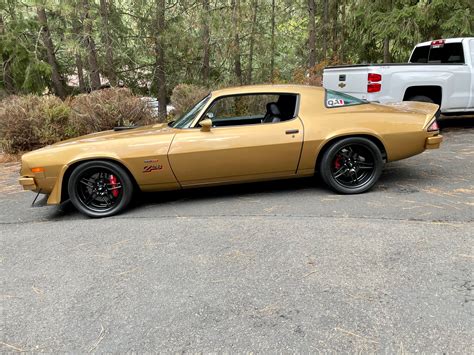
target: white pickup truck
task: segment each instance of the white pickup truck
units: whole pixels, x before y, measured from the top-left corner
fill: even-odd
[[[346,65],[325,68],[323,74],[323,84],[325,88],[345,93],[358,98],[383,103],[406,101],[413,101],[432,102],[438,104],[442,113],[447,114],[474,114],[474,37],[469,38],[458,38],[430,41],[417,44],[412,52],[408,63],[392,64]]]

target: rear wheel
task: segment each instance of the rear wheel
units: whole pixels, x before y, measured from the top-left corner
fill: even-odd
[[[430,97],[422,95],[417,95],[412,97],[411,97],[406,101],[416,101],[421,102],[434,103],[434,102]]]
[[[90,217],[104,217],[111,216],[120,212],[128,205],[131,200],[133,193],[133,184],[128,174],[123,168],[116,164],[106,161],[90,161],[82,164],[75,168],[70,177],[68,184],[68,192],[72,203],[80,212]]]
[[[335,143],[325,152],[320,165],[320,175],[325,183],[336,192],[344,194],[353,194],[362,193],[371,189],[381,175],[383,167],[383,159],[379,148],[371,141],[365,138],[359,137],[350,137],[341,140]]]

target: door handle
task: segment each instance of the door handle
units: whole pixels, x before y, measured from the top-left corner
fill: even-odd
[[[295,134],[299,133],[299,129],[293,129],[289,130],[286,130],[286,134]]]

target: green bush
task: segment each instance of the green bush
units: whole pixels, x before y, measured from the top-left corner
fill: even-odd
[[[107,130],[119,125],[141,125],[153,123],[152,113],[143,100],[133,95],[129,89],[106,89],[86,94],[82,94],[73,98],[69,98],[64,102],[54,96],[37,96],[33,95],[21,96],[9,96],[0,101],[0,145],[4,153],[11,154],[32,150],[62,140],[98,131]]]
[[[171,104],[175,107],[174,114],[179,117],[190,108],[209,93],[207,89],[199,86],[187,84],[180,84],[175,87],[172,92],[171,99]]]

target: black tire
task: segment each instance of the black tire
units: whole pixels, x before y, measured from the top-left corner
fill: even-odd
[[[377,145],[368,139],[360,137],[349,137],[340,140],[331,145],[324,153],[319,169],[321,178],[330,188],[339,193],[344,194],[356,194],[365,192],[372,188],[379,178],[382,172],[384,163],[381,152]]]
[[[72,173],[68,182],[68,191],[71,201],[78,211],[87,216],[98,218],[112,216],[124,210],[131,200],[133,195],[133,183],[128,173],[120,165],[107,161],[90,161],[77,166]]]
[[[406,101],[414,101],[430,103],[434,103],[433,99],[432,99],[429,97],[422,95],[418,95],[411,97]]]

